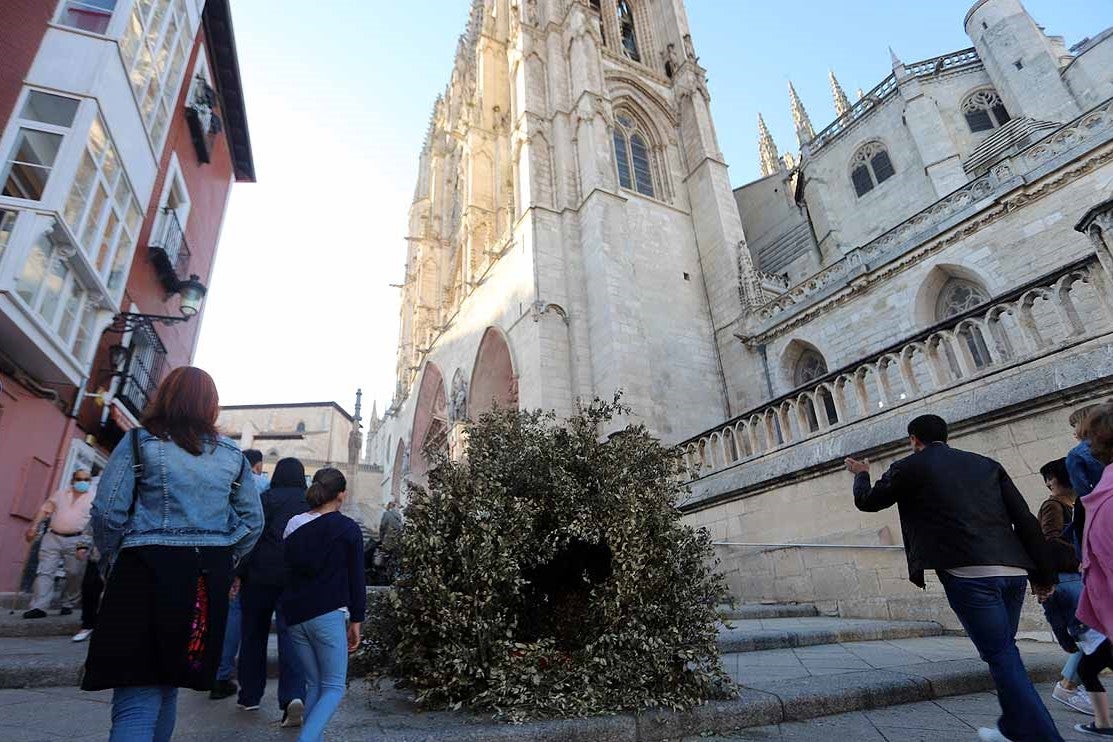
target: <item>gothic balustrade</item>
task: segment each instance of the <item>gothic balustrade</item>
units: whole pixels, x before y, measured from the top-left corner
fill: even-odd
[[[825,376],[681,444],[682,452],[693,480],[869,418],[897,407],[971,382],[990,374],[1027,362],[1113,330],[1113,297],[1110,280],[1093,255],[913,336],[892,347]]]

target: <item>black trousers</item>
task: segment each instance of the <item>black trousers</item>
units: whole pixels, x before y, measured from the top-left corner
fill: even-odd
[[[1106,668],[1113,669],[1113,646],[1107,638],[1092,654],[1084,654],[1079,663],[1077,672],[1087,692],[1104,693],[1105,689],[1099,679],[1099,673]]]
[[[81,628],[90,630],[95,628],[100,601],[104,586],[100,573],[99,562],[89,559],[86,565],[81,588]]]

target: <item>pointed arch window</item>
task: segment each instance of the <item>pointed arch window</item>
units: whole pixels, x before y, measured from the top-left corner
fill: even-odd
[[[634,16],[627,0],[618,0],[617,10],[622,48],[625,55],[635,62],[641,62],[641,57],[639,51]]]
[[[603,19],[601,0],[591,0],[590,4],[591,8],[596,15],[596,20],[604,48],[607,44],[605,26]]]
[[[970,130],[975,133],[990,130],[1001,127],[1011,119],[997,92],[991,88],[984,88],[971,93],[963,102],[961,108]]]
[[[885,147],[881,142],[873,141],[862,146],[855,154],[851,162],[851,179],[857,195],[860,197],[894,175],[895,170]]]
[[[990,297],[983,287],[969,280],[951,277],[942,287],[937,298],[936,307],[936,319],[940,322],[963,314],[987,302]],[[977,326],[965,325],[957,333],[963,343],[975,368],[982,369],[989,365],[990,361],[989,351],[982,331]],[[959,368],[952,358],[948,358],[956,377],[960,376]]]
[[[649,139],[629,113],[621,112],[616,115],[613,140],[620,187],[654,198],[656,193],[652,171],[652,156]]]
[[[794,373],[794,381],[797,386],[801,386],[827,375],[828,371],[825,359],[818,351],[811,349],[806,349],[795,362]]]

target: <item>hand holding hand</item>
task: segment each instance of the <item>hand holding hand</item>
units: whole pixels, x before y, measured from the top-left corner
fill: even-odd
[[[859,460],[849,457],[844,460],[844,464],[847,470],[853,474],[864,473],[868,473],[870,468],[869,462],[865,459]]]
[[[353,653],[358,650],[360,644],[361,630],[361,623],[357,622],[353,622],[348,624],[347,634],[348,652]]]

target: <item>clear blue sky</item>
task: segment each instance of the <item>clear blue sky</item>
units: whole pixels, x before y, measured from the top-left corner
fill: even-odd
[[[407,211],[415,183],[417,159],[433,100],[447,82],[470,0],[433,0],[422,3],[352,0],[320,0],[307,13],[273,0],[235,0],[234,20],[259,183],[234,188],[208,301],[197,362],[214,374],[226,403],[335,400],[350,409],[357,385],[382,409],[393,393],[398,314],[398,293],[387,285],[401,280]],[[718,135],[736,186],[757,176],[756,114],[762,112],[781,151],[797,149],[785,90],[791,78],[818,131],[834,117],[826,73],[832,67],[850,97],[859,86],[867,91],[889,73],[889,45],[908,63],[970,46],[961,23],[973,0],[862,0],[774,2],[767,0],[689,0],[687,6],[695,48],[707,70]],[[1026,0],[1026,8],[1051,33],[1065,36],[1068,46],[1113,24],[1112,0]]]

